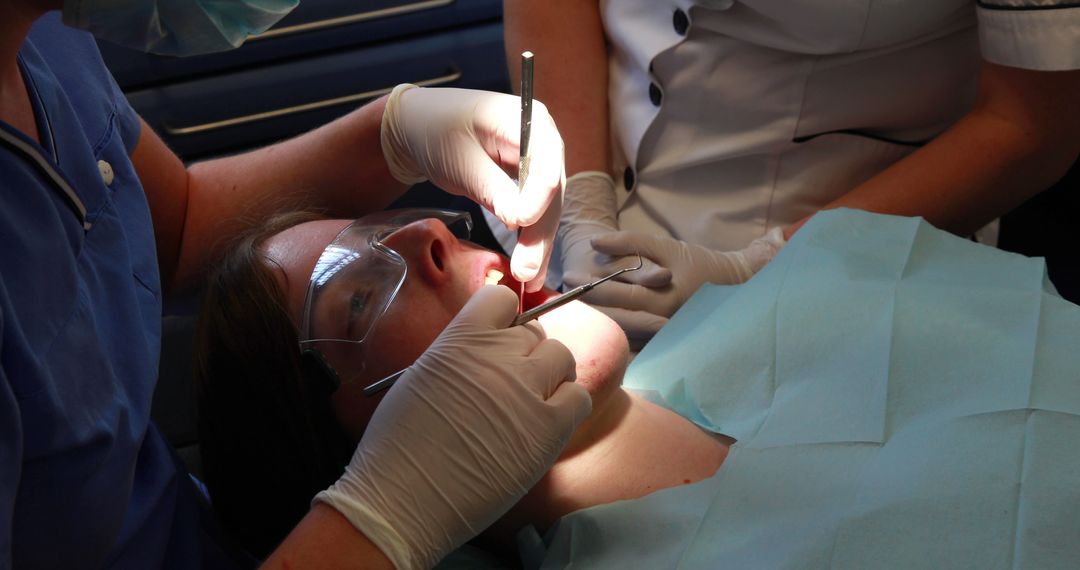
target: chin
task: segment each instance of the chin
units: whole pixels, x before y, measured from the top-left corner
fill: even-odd
[[[546,314],[537,319],[549,338],[558,340],[569,348],[577,363],[577,381],[593,396],[595,409],[598,402],[620,386],[627,365],[629,350],[626,336],[618,324],[602,313],[579,301],[573,301]],[[469,270],[470,295],[486,284],[497,283],[506,286],[517,293],[521,291],[521,283],[512,277],[508,258],[489,250],[478,249],[473,252]],[[560,293],[544,287],[538,292],[524,294],[524,309],[535,307]]]
[[[570,349],[577,363],[577,381],[594,397],[594,408],[598,408],[601,400],[619,388],[628,362],[629,347],[625,334],[619,325],[602,313],[580,301],[573,301],[537,319],[549,337],[560,341]]]

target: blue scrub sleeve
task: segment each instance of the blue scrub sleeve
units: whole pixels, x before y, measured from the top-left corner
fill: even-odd
[[[1056,71],[1080,69],[1080,6],[1075,0],[977,0],[977,18],[982,55],[988,61],[1002,65],[1040,71]]]

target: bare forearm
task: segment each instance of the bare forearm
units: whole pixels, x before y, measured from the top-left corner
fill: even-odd
[[[393,569],[393,564],[367,537],[358,531],[341,515],[331,507],[317,503],[283,542],[260,567],[265,570],[309,568],[336,569]]]
[[[995,118],[976,116],[966,117],[931,143],[832,203],[828,207],[850,207],[883,213],[924,217],[935,226],[960,235],[966,235],[1017,206],[1057,180],[1077,156],[1064,154],[1068,148],[1049,148],[1030,139]]]
[[[322,209],[332,216],[351,217],[383,208],[404,191],[405,187],[392,178],[383,158],[379,135],[384,98],[365,106],[336,121],[298,137],[244,154],[199,163],[188,167],[188,201],[176,279],[180,284],[200,273],[223,240],[283,209],[301,207]]]
[[[554,118],[566,146],[566,169],[568,175],[587,170],[610,171],[607,89],[608,80],[606,51],[598,0],[504,0],[505,43],[512,81],[516,90],[520,80],[519,58],[522,51],[529,50],[535,53],[535,97],[545,104]]]
[[[980,96],[974,110],[930,143],[825,207],[852,207],[881,213],[922,216],[936,226],[959,235],[966,235],[1007,212],[1052,184],[1065,173],[1080,151],[1080,114],[1074,105],[1080,85],[1076,72],[1043,73],[989,66],[981,76]],[[788,230],[788,236],[798,228],[798,224]]]

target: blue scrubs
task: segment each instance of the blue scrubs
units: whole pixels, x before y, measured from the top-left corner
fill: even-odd
[[[103,64],[91,36],[64,27],[54,13],[36,23],[18,57],[36,117],[40,145],[1,121],[0,128],[49,162],[75,190],[86,209],[87,231],[64,194],[29,157],[0,145],[0,568],[177,568],[230,566],[234,564],[214,538],[182,464],[149,418],[160,349],[162,301],[151,218],[147,201],[129,158],[140,135],[140,123]],[[106,161],[115,175],[109,184],[99,170],[99,161]]]

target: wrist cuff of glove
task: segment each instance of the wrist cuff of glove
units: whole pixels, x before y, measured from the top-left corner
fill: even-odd
[[[599,171],[582,171],[575,174],[567,179],[564,193],[561,225],[590,220],[601,224],[613,231],[618,228],[616,215],[617,203],[614,180],[608,173]]]
[[[567,178],[567,184],[569,185],[572,181],[589,179],[606,181],[614,190],[614,180],[610,174],[602,171],[581,171]]]
[[[766,234],[765,239],[775,247],[776,252],[777,252],[786,245],[787,241],[784,236],[783,228],[779,227],[775,227]]]
[[[400,121],[400,100],[403,92],[418,87],[412,84],[399,84],[391,92],[387,99],[381,121],[380,140],[384,158],[393,177],[400,182],[407,185],[414,185],[427,179],[412,159],[403,151],[401,141],[406,140],[406,135]]]
[[[411,552],[407,544],[385,518],[348,494],[343,492],[333,486],[315,495],[311,504],[322,503],[335,509],[379,548],[399,570],[429,568],[434,562],[426,563]]]
[[[749,269],[755,274],[771,261],[787,243],[784,237],[782,228],[776,227],[766,233],[766,235],[754,241],[747,251]]]

